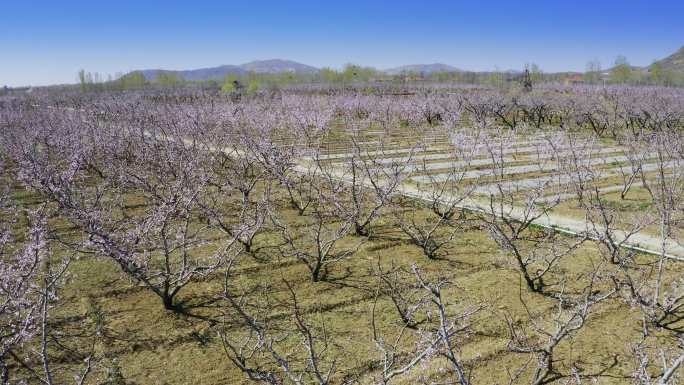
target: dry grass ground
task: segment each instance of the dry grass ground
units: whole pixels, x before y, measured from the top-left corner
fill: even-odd
[[[391,215],[384,215],[373,224],[373,234],[354,255],[332,266],[326,282],[311,282],[305,267],[296,261],[284,258],[268,247],[277,243],[277,234],[267,232],[257,237],[257,244],[265,248],[257,253],[259,258],[242,254],[229,279],[231,290],[257,301],[269,301],[273,328],[288,330],[293,326],[285,280],[293,285],[301,308],[308,322],[327,331],[331,341],[329,356],[337,357],[338,377],[352,376],[367,384],[375,372],[380,358],[371,335],[371,314],[375,303],[376,323],[382,332],[391,335],[399,330],[400,320],[388,298],[378,294],[379,280],[371,273],[380,265],[387,269],[391,265],[408,270],[414,263],[431,279],[444,278],[453,283],[444,290],[445,299],[454,311],[470,305],[484,305],[483,309],[471,321],[473,330],[462,342],[462,357],[472,367],[474,384],[507,384],[509,375],[527,362],[530,356],[508,352],[509,333],[505,319],[510,319],[517,325],[531,325],[524,303],[540,325],[551,326],[551,318],[557,302],[547,296],[528,292],[508,257],[501,252],[485,231],[476,226],[460,231],[448,245],[442,258],[430,261],[399,231]],[[75,347],[93,343],[105,366],[119,366],[128,384],[232,384],[249,383],[226,357],[217,332],[222,326],[235,335],[245,333],[225,303],[220,299],[225,279],[220,273],[191,284],[181,292],[179,299],[186,313],[180,315],[164,310],[157,296],[125,279],[111,261],[91,255],[83,255],[72,264],[67,284],[60,298],[55,323],[69,345]],[[615,299],[600,304],[583,328],[559,346],[556,367],[567,373],[573,364],[584,373],[602,373],[597,381],[603,384],[627,384],[635,365],[629,345],[641,335],[640,312]],[[587,274],[602,261],[595,245],[587,242],[558,266],[546,280],[550,291],[578,292],[587,283]],[[409,384],[443,380],[450,375],[439,358],[415,368],[409,376],[396,382]],[[50,222],[61,236],[79,237],[59,217]],[[35,205],[40,199],[17,188],[15,196],[23,205]],[[278,214],[294,224],[305,220],[283,204]],[[669,262],[667,281],[682,276],[684,265]],[[288,338],[280,343],[285,351],[302,351],[295,340]],[[76,364],[67,353],[55,365],[71,366]],[[406,350],[414,348],[417,340],[408,338],[402,347]],[[340,246],[356,244],[360,238],[347,237]],[[91,379],[106,377],[104,368],[99,367]],[[196,252],[211,253],[211,242]],[[644,264],[654,262],[646,256],[640,257]],[[530,377],[531,367],[522,376]],[[427,210],[418,214],[427,218]],[[608,273],[613,267],[604,265]]]

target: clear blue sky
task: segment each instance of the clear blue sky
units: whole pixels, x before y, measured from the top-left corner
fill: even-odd
[[[78,69],[108,74],[146,68],[184,69],[242,63],[256,59],[283,58],[318,66],[340,67],[349,62],[385,68],[403,64],[442,62],[467,70],[520,69],[527,62],[537,63],[544,71],[583,70],[589,60],[598,59],[606,68],[622,53],[633,65],[646,65],[675,51],[684,44],[684,0],[630,0],[438,1],[337,1],[329,0],[292,2],[251,0],[233,1],[139,1],[0,0],[0,85],[38,85],[75,82]]]

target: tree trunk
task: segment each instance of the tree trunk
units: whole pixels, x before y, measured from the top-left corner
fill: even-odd
[[[312,282],[319,282],[321,279],[321,272],[322,264],[320,263],[316,263],[315,267],[311,270],[311,278]]]
[[[162,297],[163,305],[166,310],[170,310],[175,311],[177,310],[175,305],[174,302],[174,298],[171,294],[165,293]]]
[[[0,384],[4,385],[9,384],[9,371],[4,361],[4,357],[0,357]]]

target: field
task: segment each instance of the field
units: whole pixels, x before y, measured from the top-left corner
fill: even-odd
[[[684,290],[682,286],[684,184],[684,93],[676,89],[639,87],[540,87],[532,92],[440,85],[419,87],[331,90],[305,87],[238,98],[195,90],[40,94],[0,97],[2,196],[0,203],[0,268],[2,288],[0,364],[5,382],[115,384],[632,384],[677,384],[681,375]]]

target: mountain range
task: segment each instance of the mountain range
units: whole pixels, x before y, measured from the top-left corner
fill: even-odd
[[[245,75],[251,72],[271,74],[285,73],[306,74],[314,74],[318,73],[319,69],[315,67],[289,60],[274,59],[255,61],[239,65],[223,65],[215,67],[186,70],[147,69],[133,72],[141,72],[147,80],[153,80],[162,72],[170,74],[174,74],[186,80],[191,81],[221,80],[227,75]],[[460,70],[452,66],[435,62],[434,64],[419,64],[402,66],[381,71],[389,75],[395,75],[405,73],[418,73],[429,74],[435,72],[455,72]]]
[[[286,73],[305,74],[318,74],[319,68],[289,60],[271,59],[251,62],[239,65],[223,65],[215,67],[186,70],[173,70],[149,69],[140,71],[147,80],[154,80],[160,72],[175,74],[186,80],[193,81],[221,80],[227,75],[245,75],[251,72],[270,74]],[[458,68],[442,63],[434,63],[430,64],[418,64],[406,65],[380,71],[388,75],[397,75],[407,73],[430,74],[436,72],[460,72]],[[684,72],[684,46],[675,53],[661,60],[654,62],[659,64],[663,70]],[[646,70],[650,69],[652,65],[647,67],[634,67],[635,69]]]
[[[228,75],[235,75],[239,76],[248,74],[249,72],[274,74],[287,72],[299,74],[313,74],[319,71],[317,68],[293,61],[277,59],[254,61],[239,65],[223,65],[215,67],[186,70],[173,70],[153,69],[139,70],[147,80],[153,80],[162,72],[179,76],[185,80],[192,81],[221,80]]]

